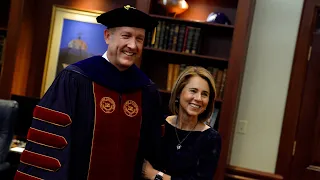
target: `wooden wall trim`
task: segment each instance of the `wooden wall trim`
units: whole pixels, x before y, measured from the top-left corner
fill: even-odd
[[[10,5],[10,0],[1,0],[0,3],[0,30],[7,30],[8,24],[9,15]]]
[[[149,13],[150,7],[150,3],[151,5],[150,1],[152,0],[136,0],[136,8],[146,13]]]
[[[6,46],[4,54],[4,59],[0,80],[0,98],[3,99],[10,99],[11,89],[12,87],[13,75],[15,67],[16,55],[17,48],[18,46],[20,31],[22,23],[24,0],[12,0],[10,5],[10,9],[8,25],[8,29],[6,42]]]
[[[237,175],[234,175],[226,173],[225,176],[225,180],[256,180],[254,179],[245,177]]]
[[[307,63],[307,59],[311,42],[311,33],[314,9],[316,5],[314,0],[305,0],[304,2],[298,35],[296,43],[296,47],[295,51],[290,80],[285,111],[283,120],[282,131],[280,139],[280,143],[278,153],[276,168],[276,173],[282,175],[286,179],[288,179],[290,175],[292,157],[292,153],[297,127],[301,104],[305,78],[306,77]]]
[[[283,180],[284,178],[280,175],[264,172],[250,169],[234,166],[229,165],[226,169],[226,173],[225,175],[226,179],[249,180]]]
[[[238,105],[243,76],[250,34],[252,21],[256,2],[255,0],[239,0],[237,9],[235,25],[235,29],[233,34],[232,47],[231,49],[227,76],[228,80],[225,87],[225,94],[228,94],[228,96],[224,97],[224,102],[222,106],[221,115],[220,113],[221,121],[220,119],[221,124],[219,127],[219,131],[222,137],[222,147],[219,161],[218,168],[215,175],[215,180],[220,180],[224,179],[224,175],[226,166],[230,161],[230,153],[232,148],[234,127],[235,127],[235,119],[237,115]]]
[[[28,0],[28,4],[26,2],[23,8],[23,15],[20,28],[21,30],[19,34],[19,41],[18,39],[19,44],[17,47],[16,52],[15,65],[13,79],[12,83],[11,94],[19,95],[23,96],[26,94],[27,86],[29,75],[29,69],[33,67],[31,61],[31,56],[32,46],[34,35],[34,31],[35,23],[33,18],[35,10],[35,0]]]

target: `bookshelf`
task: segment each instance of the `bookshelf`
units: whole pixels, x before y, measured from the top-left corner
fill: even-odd
[[[144,47],[144,50],[151,51],[157,51],[163,53],[174,54],[183,56],[187,56],[191,57],[200,58],[203,60],[208,60],[219,61],[223,61],[227,62],[228,60],[229,59],[218,57],[207,56],[205,55],[191,54],[187,53],[179,52],[171,50],[166,50],[158,49],[150,47]]]
[[[190,24],[197,26],[206,26],[211,27],[209,26],[220,27],[233,29],[234,27],[233,25],[229,25],[214,23],[209,23],[201,21],[193,20],[188,20],[179,18],[175,18],[161,15],[150,14],[150,16],[155,17],[153,18],[161,19],[174,22],[178,22],[188,24],[192,25]]]
[[[205,67],[211,72],[215,79],[218,96],[215,103],[215,109],[217,109],[217,114],[213,128],[217,130],[222,137],[222,148],[217,171],[214,180],[222,180],[225,176],[225,170],[230,161],[230,153],[232,146],[233,137],[237,108],[245,62],[246,54],[254,9],[255,4],[255,0],[214,0],[210,1],[202,0],[186,0],[190,7],[187,11],[174,17],[168,15],[163,7],[159,5],[157,0],[137,0],[136,8],[144,11],[158,20],[159,24],[156,32],[154,45],[151,43],[152,33],[148,33],[146,38],[143,55],[142,59],[140,63],[140,67],[157,85],[161,93],[163,105],[163,111],[168,115],[170,115],[168,104],[170,98],[172,85],[179,73],[187,66],[192,65]],[[228,16],[231,24],[223,24],[206,22],[206,18],[212,12],[222,12]]]

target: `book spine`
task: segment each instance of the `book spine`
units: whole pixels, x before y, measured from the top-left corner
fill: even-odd
[[[166,22],[164,21],[162,21],[160,33],[159,42],[158,48],[161,49],[163,49],[164,45],[164,41],[166,26]]]
[[[193,39],[195,32],[195,28],[193,27],[188,27],[188,32],[187,39],[185,45],[184,52],[187,53],[191,53],[192,43],[193,43]]]
[[[156,32],[155,43],[153,46],[154,48],[158,48],[159,46],[160,37],[162,24],[162,21],[158,21],[158,24],[156,28]]]
[[[173,39],[172,46],[171,50],[176,51],[177,47],[178,40],[179,30],[179,26],[177,23],[174,28]]]
[[[171,91],[173,82],[174,67],[174,64],[168,64],[168,68],[167,79],[167,88],[165,88],[169,91]]]
[[[184,41],[184,37],[186,29],[186,26],[184,25],[180,25],[179,28],[179,32],[177,42],[177,46],[176,51],[178,52],[182,52],[183,45]]]
[[[163,45],[163,49],[165,49],[165,51],[168,47],[168,42],[170,31],[170,24],[167,22],[166,21],[165,32]]]
[[[168,40],[168,44],[167,48],[168,50],[172,50],[173,43],[173,39],[175,28],[175,24],[171,24],[170,27]]]
[[[200,36],[201,30],[200,28],[196,28],[195,31],[192,45],[191,52],[192,54],[196,54],[198,53],[198,49]]]

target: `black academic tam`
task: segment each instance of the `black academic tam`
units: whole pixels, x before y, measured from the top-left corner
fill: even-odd
[[[97,22],[102,24],[109,28],[126,26],[129,27],[135,27],[144,29],[147,31],[151,31],[157,26],[158,22],[156,19],[145,13],[129,5],[126,5],[126,6],[119,8],[114,9],[105,13],[104,13],[97,17]]]

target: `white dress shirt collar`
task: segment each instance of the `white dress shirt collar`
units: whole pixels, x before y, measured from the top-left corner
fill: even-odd
[[[108,58],[107,57],[107,51],[101,56],[104,58],[109,62],[110,62]]]

